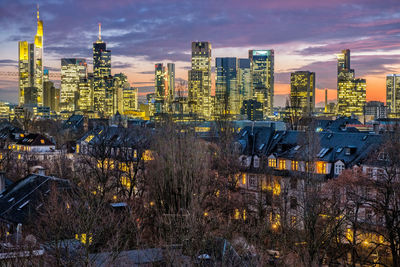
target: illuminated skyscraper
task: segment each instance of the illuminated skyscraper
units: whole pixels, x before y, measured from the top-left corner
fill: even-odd
[[[19,105],[22,106],[25,104],[25,94],[26,88],[30,87],[34,87],[34,74],[35,70],[34,59],[34,44],[30,44],[26,41],[19,41],[19,58],[18,62],[19,78]]]
[[[168,72],[167,76],[168,86],[168,102],[170,103],[174,100],[175,96],[175,64],[173,63],[168,63],[167,66]]]
[[[79,86],[79,82],[87,77],[87,65],[85,59],[69,58],[61,59],[61,98],[60,102],[61,107],[61,111],[72,112],[78,109]]]
[[[164,106],[167,98],[168,90],[167,73],[165,67],[162,63],[158,63],[156,64],[155,65],[155,104],[154,102],[155,109],[154,113],[164,113]]]
[[[19,105],[21,106],[27,104],[41,106],[43,105],[43,23],[39,17],[39,7],[37,10],[37,32],[34,39],[34,43],[29,43],[26,41],[20,41],[18,46],[19,48],[18,64],[19,76]],[[28,99],[28,102],[24,101]]]
[[[42,107],[43,103],[43,22],[39,17],[39,7],[38,5],[37,14],[37,33],[35,36],[35,68],[34,85],[37,89],[37,105]]]
[[[133,88],[129,87],[131,88],[125,88],[123,91],[123,113],[124,115],[131,116],[135,114],[138,110],[138,90],[137,88]]]
[[[263,117],[265,118],[272,115],[273,107],[274,85],[274,50],[249,50],[249,55],[251,70],[251,74],[252,84],[254,92],[254,96],[258,102],[263,103]]]
[[[209,119],[211,115],[211,107],[210,103],[211,97],[211,44],[208,42],[192,42],[192,53],[191,62],[192,66],[188,73],[188,95],[189,103],[191,107],[193,113],[197,115],[197,117],[204,119]]]
[[[85,113],[92,112],[93,110],[93,100],[94,82],[94,78],[93,73],[88,73],[88,76],[80,79],[79,82],[78,87],[79,89],[78,108],[81,112]]]
[[[400,74],[390,74],[392,75],[387,75],[386,80],[386,104],[388,108],[388,114],[390,118],[400,118]]]
[[[244,100],[248,100],[253,98],[253,92],[252,88],[251,79],[250,60],[248,59],[238,59],[238,84],[240,100],[239,101],[240,106],[242,106]]]
[[[214,109],[216,117],[226,115],[231,116],[235,116],[240,113],[239,100],[239,94],[237,76],[237,58],[216,58],[216,70],[217,74],[216,78],[215,105]]]
[[[118,111],[121,115],[124,111],[123,107],[124,103],[124,90],[131,88],[126,75],[122,73],[118,73],[120,74],[115,74],[113,78],[113,102],[112,112],[109,116],[113,115]]]
[[[337,78],[338,94],[337,113],[341,116],[353,116],[351,115],[359,116],[363,116],[366,100],[366,79],[356,79],[354,70],[350,68],[350,51],[351,50],[347,49],[342,51],[338,56],[338,74]]]
[[[101,36],[101,24],[99,24],[99,33],[98,40],[93,43],[93,63],[94,85],[94,111],[104,113],[107,86],[106,81],[109,78],[104,78],[111,76],[111,51],[106,49],[106,43],[102,41]]]
[[[315,105],[315,73],[307,71],[297,71],[291,74],[291,87],[290,98],[291,102],[290,104],[293,111],[298,116],[302,116],[304,115],[309,116],[314,111]]]

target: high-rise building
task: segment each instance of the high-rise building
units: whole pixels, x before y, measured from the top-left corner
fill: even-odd
[[[365,111],[366,95],[366,79],[356,79],[354,70],[350,68],[350,51],[351,50],[347,49],[342,51],[338,56],[338,73],[337,80],[338,96],[337,111],[338,115],[343,116],[360,116],[364,115]]]
[[[48,80],[43,82],[43,106],[45,107],[49,107],[52,111],[56,111],[56,104],[57,98],[56,93],[56,89],[53,82]],[[43,71],[46,73],[46,70]]]
[[[387,107],[383,102],[377,101],[370,101],[366,103],[365,108],[365,116],[371,116],[373,120],[387,118]]]
[[[388,109],[388,116],[391,118],[400,118],[400,74],[391,74],[386,76],[386,102]]]
[[[263,104],[254,99],[250,99],[248,100],[244,100],[241,109],[241,114],[247,116],[248,121],[249,120],[256,121],[263,120]]]
[[[167,66],[168,72],[167,76],[168,86],[168,102],[172,103],[176,95],[175,94],[175,64],[173,63],[168,63]]]
[[[97,112],[104,113],[106,94],[107,80],[110,75],[111,77],[111,51],[106,49],[106,44],[101,38],[101,24],[99,24],[99,31],[98,40],[93,43],[93,63],[94,85],[94,111]]]
[[[238,79],[239,97],[240,97],[239,101],[240,107],[243,105],[243,101],[245,100],[249,100],[253,98],[253,93],[251,81],[250,59],[241,58],[239,59],[238,60]]]
[[[192,42],[191,70],[189,70],[188,75],[188,99],[193,113],[199,118],[205,119],[209,119],[211,115],[211,48],[211,44],[208,42]]]
[[[37,15],[37,33],[35,36],[35,56],[34,54],[35,60],[35,68],[34,85],[37,89],[37,103],[38,107],[43,105],[43,22],[39,17],[39,8],[38,6]]]
[[[291,79],[290,106],[293,112],[295,112],[296,116],[309,116],[314,111],[315,105],[315,73],[308,71],[297,71],[291,74]]]
[[[112,87],[113,93],[113,99],[112,104],[113,102],[112,113],[108,115],[111,115],[109,116],[116,114],[117,110],[120,114],[124,114],[124,90],[129,89],[130,87],[127,76],[122,73],[118,73],[120,74],[115,74],[113,77],[113,89]]]
[[[252,85],[254,92],[254,96],[257,100],[259,102],[263,104],[263,117],[271,116],[273,111],[274,84],[274,50],[249,50],[249,55],[251,71],[251,75]]]
[[[165,67],[162,63],[159,63],[155,64],[155,104],[154,102],[155,109],[154,113],[164,113],[164,107],[166,100],[168,88],[167,77],[167,73]]]
[[[61,111],[72,112],[78,109],[79,85],[80,80],[87,78],[87,65],[85,59],[77,58],[62,58],[61,61],[61,100],[60,98]]]
[[[93,73],[88,73],[87,77],[82,78],[79,80],[78,87],[79,93],[78,104],[78,108],[81,112],[85,113],[92,112],[93,110],[93,100],[94,82],[94,78]]]
[[[34,105],[43,106],[43,23],[39,17],[39,8],[37,11],[37,32],[34,39],[34,43],[29,43],[26,41],[20,41],[18,45],[19,48],[18,57],[19,85],[19,105],[22,106],[26,104],[29,105]],[[28,103],[24,100],[28,100]]]
[[[136,114],[139,108],[138,107],[138,90],[139,89],[130,87],[131,88],[127,88],[123,89],[123,114],[128,116]]]
[[[216,58],[216,70],[217,74],[216,79],[215,98],[215,102],[214,111],[216,117],[222,116],[226,116],[233,117],[240,113],[239,98],[238,82],[237,77],[237,59],[233,57],[229,58]]]

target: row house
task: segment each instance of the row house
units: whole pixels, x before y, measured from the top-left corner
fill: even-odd
[[[291,221],[295,220],[298,204],[301,199],[301,194],[305,178],[311,175],[322,183],[328,179],[337,177],[345,169],[362,164],[371,152],[375,150],[382,141],[382,136],[374,133],[337,131],[336,132],[318,131],[307,132],[303,131],[276,131],[271,128],[246,127],[240,133],[236,143],[237,149],[241,152],[240,161],[242,165],[243,178],[239,182],[241,188],[247,192],[254,194],[257,199],[263,199],[264,204],[271,207],[274,214],[274,203],[282,205],[282,198],[292,211]]]

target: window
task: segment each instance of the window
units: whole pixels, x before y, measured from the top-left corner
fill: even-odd
[[[254,168],[259,168],[259,161],[260,161],[258,157],[256,155],[254,158]]]
[[[270,158],[268,162],[268,166],[272,168],[276,168],[276,159]]]
[[[327,172],[327,163],[325,162],[317,162],[317,173],[320,174],[326,174]]]
[[[291,170],[296,171],[298,171],[299,163],[298,161],[292,160],[291,165]]]
[[[339,163],[338,161],[335,165],[335,175],[340,175],[344,169],[344,165],[343,163],[339,161]]]
[[[253,187],[257,187],[257,179],[255,175],[249,175],[249,185]]]
[[[285,170],[286,168],[286,160],[282,159],[280,159],[279,162],[279,169],[281,170]]]

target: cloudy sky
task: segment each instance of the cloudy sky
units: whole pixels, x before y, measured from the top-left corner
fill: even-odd
[[[64,1],[58,0],[31,1],[27,0],[0,0],[0,10],[0,99],[16,103],[18,94],[16,78],[4,76],[4,72],[17,72],[16,60],[18,51],[17,42],[21,40],[33,41],[36,30],[36,3],[40,4],[40,15],[44,23],[44,64],[52,71],[59,71],[61,57],[83,57],[92,63],[92,44],[97,38],[98,22],[102,24],[102,38],[112,51],[112,73],[124,72],[128,75],[130,83],[145,94],[153,84],[154,64],[160,62],[176,62],[177,78],[187,80],[187,70],[190,65],[190,42],[195,40],[212,42],[213,58],[226,56],[247,57],[249,49],[275,49],[275,84],[276,104],[283,104],[290,87],[290,71],[307,70],[316,72],[317,102],[322,101],[324,96],[323,88],[328,88],[329,99],[336,99],[336,55],[341,49],[350,48],[352,55],[351,62],[357,77],[367,78],[367,100],[378,100],[385,101],[385,75],[392,73],[400,73],[400,9],[399,0],[284,0],[200,0],[68,0]]]

